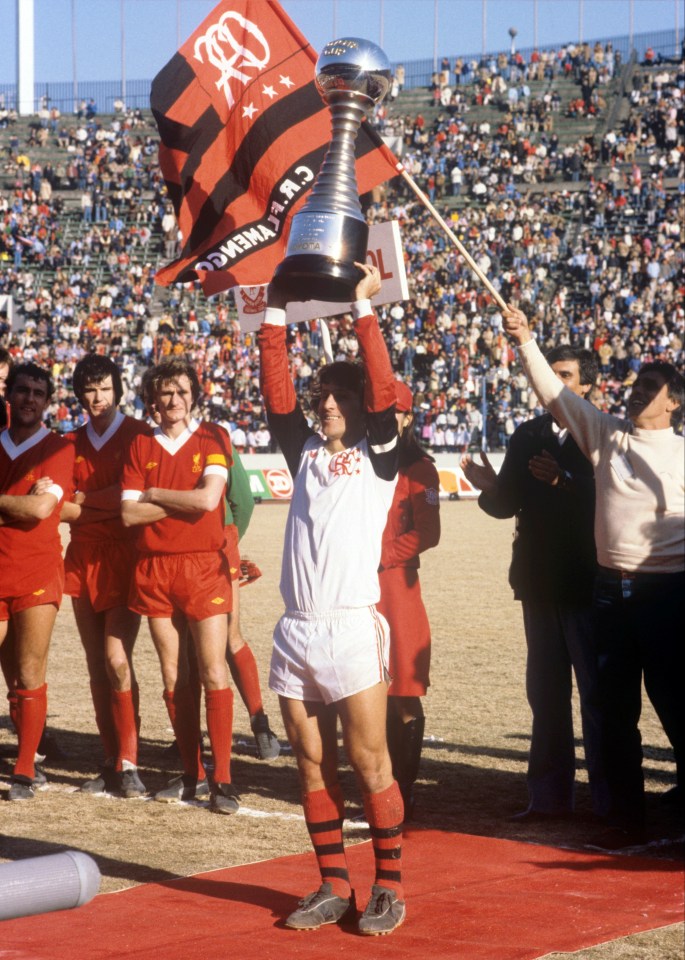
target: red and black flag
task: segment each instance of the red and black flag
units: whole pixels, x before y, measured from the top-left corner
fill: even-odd
[[[331,136],[330,115],[314,84],[315,51],[275,0],[222,0],[152,82],[151,104],[161,137],[160,164],[183,239],[180,257],[157,274],[160,284],[200,280],[207,296],[238,285],[267,283],[284,254],[291,214],[301,206],[319,171]],[[397,174],[394,156],[378,147],[379,138],[370,136],[364,123],[356,140],[357,178],[360,194]]]

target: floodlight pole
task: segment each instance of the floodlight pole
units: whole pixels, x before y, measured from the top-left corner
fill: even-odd
[[[17,0],[16,8],[17,26],[17,110],[20,115],[25,116],[33,114],[35,110],[35,55],[34,0]]]

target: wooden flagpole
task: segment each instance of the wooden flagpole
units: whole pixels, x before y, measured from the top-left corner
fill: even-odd
[[[419,187],[401,163],[388,148],[378,132],[371,124],[367,124],[367,130],[378,147],[392,164],[418,198],[424,205],[438,224],[443,230],[469,266],[502,310],[507,310],[506,303],[451,229],[423,191]]]

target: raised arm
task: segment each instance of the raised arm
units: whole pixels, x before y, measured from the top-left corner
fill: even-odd
[[[365,371],[365,405],[370,458],[377,475],[386,480],[392,480],[398,472],[398,436],[395,412],[395,382],[387,348],[371,305],[370,298],[379,291],[381,283],[378,269],[368,264],[357,263],[365,273],[354,291],[355,301],[352,305],[355,330]]]
[[[268,295],[268,304],[258,337],[260,353],[260,384],[269,423],[287,463],[290,473],[294,477],[298,469],[300,456],[305,443],[314,432],[309,426],[299,405],[291,378],[286,342],[286,318],[285,309],[287,302],[281,292],[271,286]]]
[[[504,329],[518,345],[518,355],[527,378],[543,406],[552,413],[556,420],[570,431],[582,451],[591,461],[595,461],[602,444],[602,433],[611,418],[597,410],[593,405],[564,386],[547,363],[531,333],[525,313],[510,305],[503,313]]]

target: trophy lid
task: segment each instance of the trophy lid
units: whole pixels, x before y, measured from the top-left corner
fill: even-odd
[[[376,104],[382,101],[389,89],[392,81],[392,73],[389,61],[383,50],[377,45],[365,39],[349,37],[327,42],[316,63],[316,84],[325,100],[329,93],[343,92],[367,98]]]

